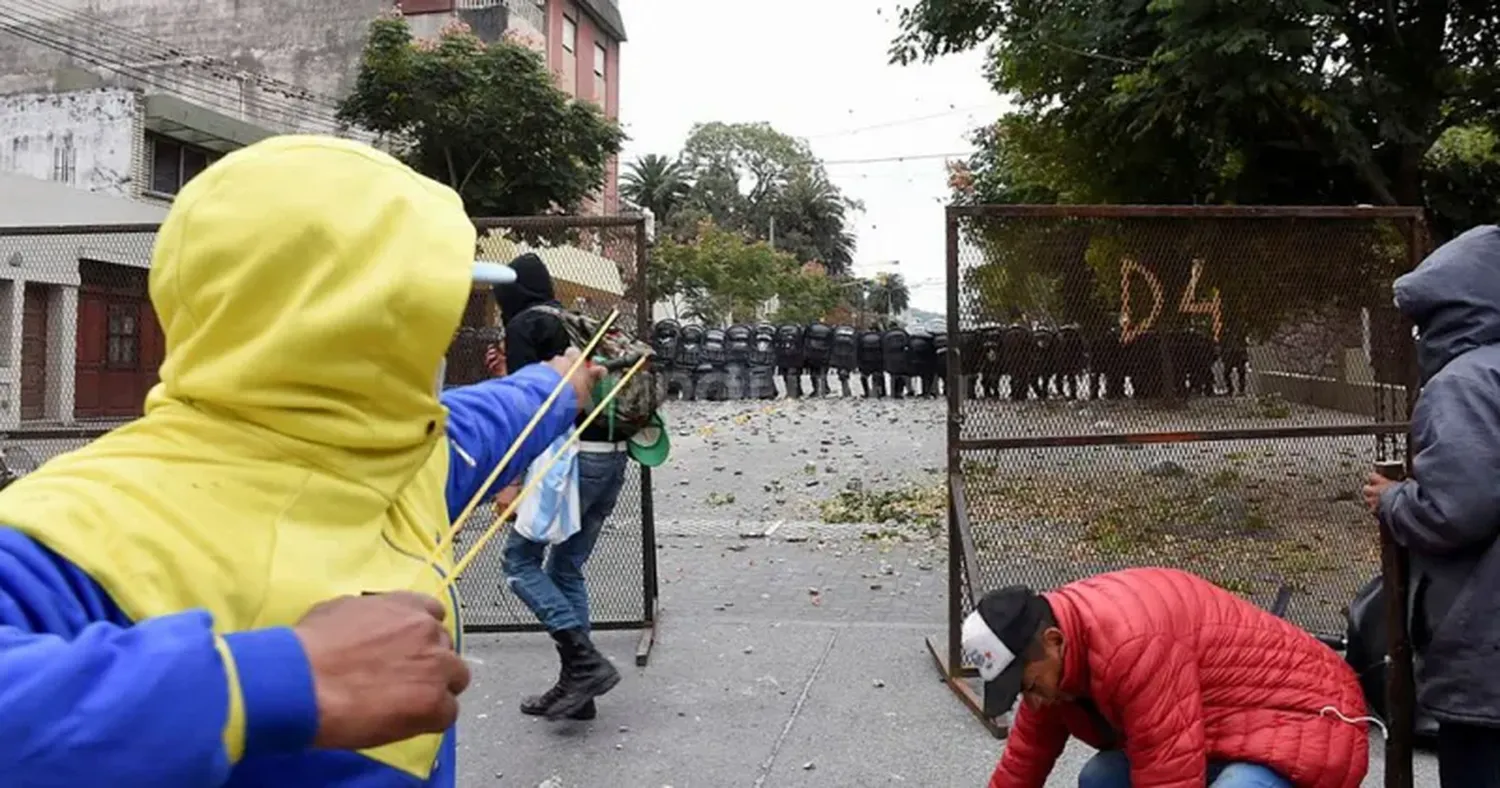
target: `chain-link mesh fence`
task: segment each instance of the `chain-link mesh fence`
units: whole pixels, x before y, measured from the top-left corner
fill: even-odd
[[[0,480],[23,474],[52,457],[77,448],[140,415],[147,391],[156,383],[165,348],[162,331],[150,302],[146,283],[157,229],[154,225],[0,228],[0,351]],[[563,303],[601,316],[618,307],[621,328],[637,331],[650,316],[636,293],[646,252],[643,220],[629,217],[549,217],[539,219],[481,220],[480,256],[506,263],[522,252],[535,251],[548,265]],[[652,620],[656,592],[654,540],[650,527],[649,472],[629,473],[625,490],[588,568],[596,627],[638,627]],[[537,620],[507,590],[499,569],[500,539],[495,539],[459,582],[467,630],[482,631],[534,628]],[[485,355],[502,337],[492,295],[476,288],[448,356],[445,381],[452,386],[491,377]],[[457,542],[459,554],[493,522],[494,512],[485,507],[478,511]]]
[[[163,335],[148,300],[147,275],[156,230],[152,225],[104,227],[0,228],[0,325],[0,475],[7,479],[31,470],[52,457],[79,447],[139,415],[147,392],[155,382],[164,351]]]
[[[1417,261],[1424,243],[1419,212],[1403,209],[1228,209],[1010,206],[950,209],[948,246],[951,365],[949,470],[961,472],[967,506],[952,556],[963,564],[956,587],[966,611],[976,593],[1015,582],[1045,589],[1102,571],[1133,566],[1174,566],[1196,572],[1265,606],[1285,587],[1294,593],[1287,616],[1317,633],[1342,633],[1342,609],[1379,569],[1378,529],[1357,496],[1374,460],[1403,457],[1412,342],[1391,302],[1391,281]]]
[[[533,252],[548,266],[559,301],[565,306],[603,320],[613,309],[620,311],[615,325],[641,337],[649,336],[650,305],[642,295],[647,252],[644,219],[632,217],[565,217],[475,220],[481,231],[479,256],[506,263],[522,253]],[[587,567],[591,612],[595,628],[639,627],[653,620],[656,594],[655,543],[651,513],[651,470],[631,463],[613,515],[608,520]],[[507,589],[501,565],[502,540],[496,538],[487,545],[458,582],[468,630],[499,631],[536,628],[536,617]],[[503,347],[503,328],[494,298],[486,291],[476,290],[448,358],[447,384],[456,385],[474,382],[494,374],[485,364],[487,354],[494,363]],[[497,513],[489,506],[477,513],[456,542],[460,554],[492,524]]]

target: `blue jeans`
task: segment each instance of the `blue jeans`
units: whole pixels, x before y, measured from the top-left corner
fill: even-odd
[[[1207,776],[1207,788],[1293,788],[1291,783],[1267,767],[1250,763],[1210,763]],[[1122,751],[1101,751],[1089,760],[1079,775],[1078,788],[1129,788],[1131,784],[1129,762]]]
[[[583,568],[593,551],[605,524],[616,505],[623,485],[628,456],[625,452],[601,453],[582,451],[578,454],[581,530],[562,543],[550,546],[525,539],[509,528],[502,561],[507,585],[533,612],[550,633],[577,628],[588,632],[590,620],[588,596]]]

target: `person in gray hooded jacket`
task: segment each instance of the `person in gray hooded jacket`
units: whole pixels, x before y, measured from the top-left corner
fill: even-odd
[[[1418,702],[1439,722],[1438,749],[1442,786],[1500,786],[1500,550],[1495,545],[1500,532],[1500,227],[1484,226],[1472,229],[1438,249],[1416,269],[1395,281],[1395,304],[1416,326],[1422,389],[1412,416],[1412,475],[1406,482],[1391,482],[1373,475],[1363,491],[1367,503],[1411,556],[1411,633],[1418,656]]]

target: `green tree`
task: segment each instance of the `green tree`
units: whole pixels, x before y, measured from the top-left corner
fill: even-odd
[[[869,310],[887,320],[906,311],[910,305],[910,290],[901,274],[881,274],[871,279],[867,289],[867,303]]]
[[[798,271],[797,261],[791,255],[774,250],[765,242],[747,240],[738,233],[704,221],[693,239],[686,242],[667,236],[658,242],[651,268],[660,268],[660,274],[653,274],[652,290],[660,297],[671,296],[680,317],[715,325],[733,321],[754,322],[765,302],[782,293],[788,282]]]
[[[670,225],[679,238],[705,218],[719,226],[737,230],[750,237],[770,241],[774,232],[775,247],[789,251],[801,262],[819,261],[831,275],[845,274],[851,264],[856,241],[848,229],[850,214],[863,208],[831,183],[823,166],[803,140],[781,133],[765,123],[728,124],[714,121],[693,127],[680,158],[694,185],[680,213]]]
[[[850,213],[857,208],[821,173],[809,170],[797,173],[788,181],[772,207],[772,215],[775,219],[776,245],[804,261],[816,261],[822,264],[830,276],[841,276],[847,274],[853,263],[856,240],[846,229]]]
[[[841,282],[820,273],[804,271],[800,269],[783,274],[778,287],[778,308],[771,320],[778,324],[808,324],[822,320],[839,304],[841,296],[840,288]]]
[[[1244,4],[1227,0],[1138,0],[1120,3],[1054,3],[1035,0],[919,0],[901,11],[902,34],[891,47],[894,61],[906,63],[989,44],[988,75],[997,90],[1013,98],[1017,109],[977,138],[990,148],[971,164],[980,199],[1034,199],[1050,195],[1060,201],[1422,205],[1443,210],[1429,198],[1444,162],[1433,158],[1450,129],[1497,130],[1500,119],[1500,15],[1490,0],[1433,3],[1416,0],[1285,0]]]
[[[677,160],[657,154],[646,154],[629,165],[621,179],[620,194],[637,205],[649,209],[658,221],[667,221],[685,202],[691,191],[691,180],[686,170]]]
[[[1440,237],[1496,215],[1494,131],[1500,127],[1500,15],[1488,0],[1425,3],[1414,0],[1281,0],[1249,4],[1224,0],[1137,0],[1121,3],[1053,3],[1036,0],[917,0],[901,12],[902,35],[892,45],[892,60],[907,63],[985,45],[990,55],[985,74],[1015,109],[974,134],[979,153],[953,170],[956,198],[970,203],[1382,204],[1426,205]],[[1102,329],[1124,310],[1123,260],[1131,259],[1153,272],[1167,301],[1158,328],[1205,320],[1175,309],[1179,297],[1220,298],[1223,321],[1252,336],[1265,337],[1295,316],[1314,310],[1388,306],[1388,282],[1405,262],[1403,241],[1390,226],[1325,226],[1316,231],[1289,223],[1261,223],[1254,235],[1231,223],[1198,225],[1192,233],[1156,222],[987,221],[966,239],[981,249],[985,263],[966,273],[965,291],[978,290],[984,310],[996,319],[1016,310],[1050,313]],[[1136,278],[1128,309],[1137,318],[1150,310],[1146,281]],[[1214,233],[1220,256],[1192,275],[1209,235]]]
[[[603,185],[608,159],[619,152],[625,135],[590,102],[574,101],[558,87],[542,56],[511,39],[485,45],[464,25],[449,26],[434,40],[416,40],[406,20],[396,11],[372,21],[353,92],[340,104],[339,121],[380,134],[413,168],[456,189],[473,215],[522,216],[575,211]]]

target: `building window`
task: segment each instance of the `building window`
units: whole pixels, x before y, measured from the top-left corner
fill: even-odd
[[[53,149],[53,163],[52,180],[70,185],[74,183],[76,170],[76,153],[73,136],[71,132],[64,134],[61,140]]]
[[[563,21],[561,46],[563,51],[561,56],[562,64],[561,80],[564,91],[570,96],[576,97],[579,91],[579,75],[577,69],[578,58],[576,53],[577,37],[577,25],[574,19],[564,16]]]
[[[111,369],[136,370],[138,363],[139,324],[137,320],[138,314],[138,305],[131,303],[109,303],[107,315],[107,345],[106,366]]]
[[[149,191],[163,195],[176,195],[186,183],[206,169],[219,156],[210,151],[166,137],[148,133],[147,138],[150,151],[150,168],[151,176]]]
[[[594,48],[594,62],[593,66],[594,80],[594,97],[601,107],[607,102],[606,89],[607,84],[606,75],[607,51],[604,45],[596,42]]]

